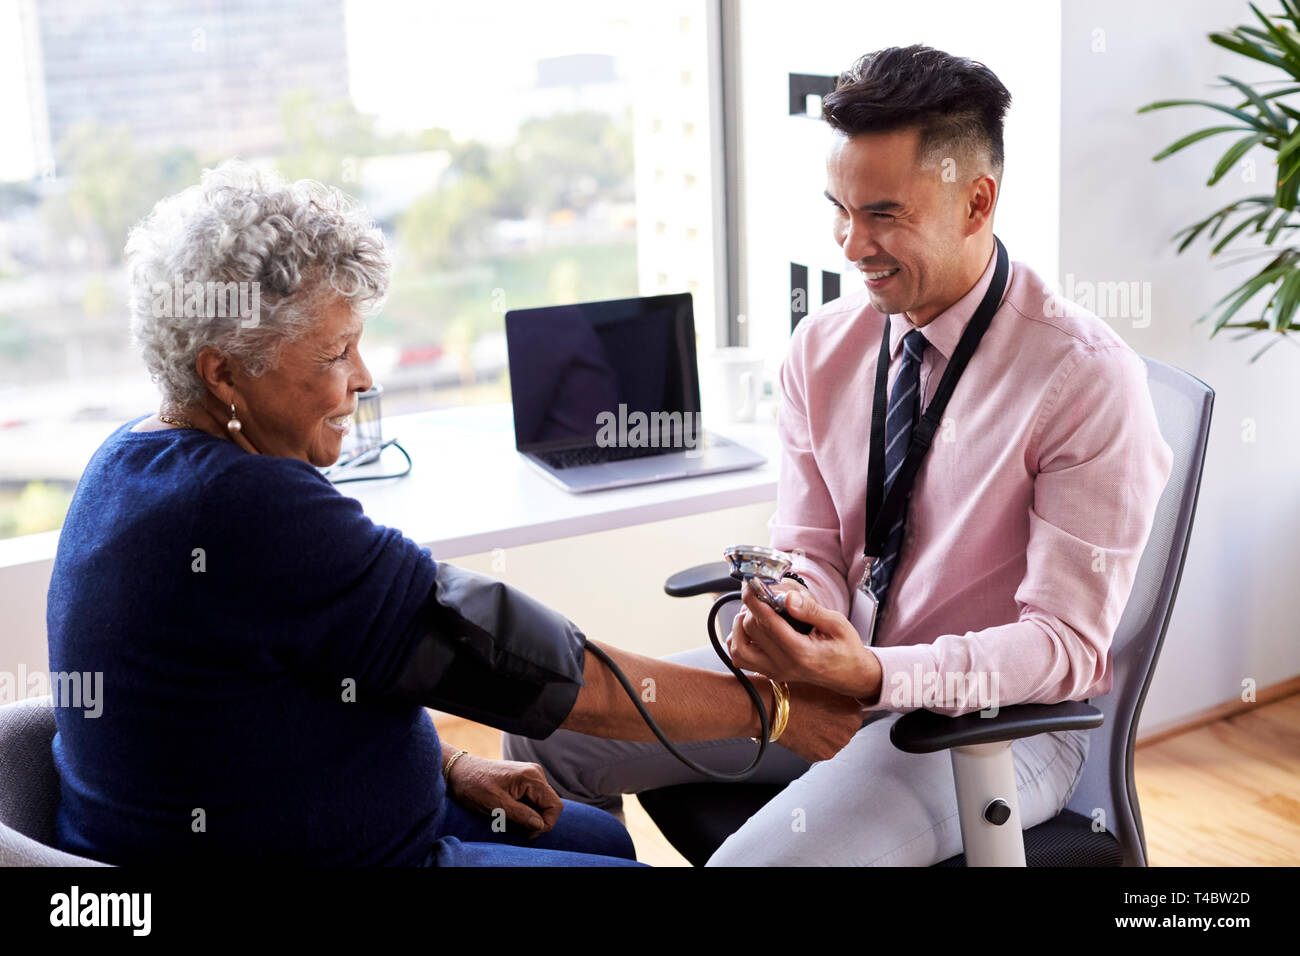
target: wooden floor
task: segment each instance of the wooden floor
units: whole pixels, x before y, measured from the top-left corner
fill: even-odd
[[[1300,865],[1300,693],[1243,712],[1136,748],[1134,764],[1142,817],[1151,866],[1207,866]],[[686,866],[686,861],[672,849],[632,797],[624,799],[627,822],[640,860],[658,866]],[[452,743],[483,756],[501,758],[499,731],[444,714],[435,716],[440,734]]]
[[[1187,732],[1135,749],[1135,774],[1148,850],[1153,866],[1207,866],[1300,865],[1300,694],[1294,694]]]

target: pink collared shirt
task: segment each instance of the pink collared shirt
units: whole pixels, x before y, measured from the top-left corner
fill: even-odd
[[[952,395],[939,430],[917,474],[906,517],[906,533],[872,645],[884,671],[880,698],[868,708],[905,712],[921,707],[954,716],[991,706],[1084,699],[1111,689],[1110,643],[1130,592],[1157,505],[1172,467],[1172,452],[1159,432],[1141,357],[1099,318],[1057,295],[1029,266],[1015,262],[997,312]],[[871,306],[865,288],[829,303],[797,325],[780,373],[782,396],[778,426],[783,448],[777,508],[769,524],[772,546],[796,553],[795,566],[819,601],[847,616],[864,569],[865,497],[873,388],[884,316]],[[928,340],[919,376],[923,411],[992,278],[996,257],[992,255],[982,277],[968,293],[921,329]],[[889,389],[902,366],[902,337],[915,327],[901,314],[891,318]],[[979,678],[992,693],[955,698],[951,689]]]

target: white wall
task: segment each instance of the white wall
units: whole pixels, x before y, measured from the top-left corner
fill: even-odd
[[[1277,344],[1252,366],[1247,360],[1267,341],[1263,335],[1234,344],[1229,331],[1209,340],[1207,324],[1192,321],[1266,260],[1257,259],[1229,269],[1212,263],[1203,239],[1178,256],[1171,235],[1234,198],[1269,192],[1270,152],[1253,153],[1258,179],[1251,184],[1232,172],[1212,190],[1204,186],[1215,161],[1233,139],[1214,137],[1156,164],[1150,158],[1183,134],[1218,123],[1212,110],[1187,107],[1136,115],[1136,108],[1159,99],[1203,98],[1226,102],[1229,98],[1211,85],[1221,73],[1247,81],[1277,74],[1209,43],[1207,33],[1256,22],[1245,0],[1183,0],[1141,4],[1125,0],[1065,0],[1062,19],[1061,280],[1150,282],[1150,325],[1139,329],[1131,319],[1104,316],[1136,350],[1187,370],[1216,389],[1214,416],[1197,517],[1175,611],[1143,714],[1145,731],[1240,695],[1243,679],[1253,678],[1261,688],[1300,673],[1300,588],[1293,582],[1300,559],[1300,432],[1295,415],[1300,337]],[[1257,248],[1262,242],[1236,242],[1240,248]],[[1253,422],[1255,441],[1244,440]]]

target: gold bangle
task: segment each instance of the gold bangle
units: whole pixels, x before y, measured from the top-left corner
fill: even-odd
[[[790,710],[788,685],[784,682],[779,683],[768,677],[773,690],[773,713],[769,722],[769,743],[775,743],[787,727]],[[751,737],[754,742],[758,742],[759,738]]]
[[[769,742],[774,743],[780,738],[788,724],[790,711],[789,688],[786,682],[777,682],[770,679],[773,687],[776,710],[775,720]]]
[[[461,749],[456,752],[447,762],[443,768],[443,773],[444,779],[449,779],[449,775],[452,768],[456,761],[469,752],[467,750]]]

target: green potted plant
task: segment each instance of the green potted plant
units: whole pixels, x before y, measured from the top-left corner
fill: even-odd
[[[1181,253],[1204,232],[1211,241],[1224,231],[1209,251],[1213,258],[1237,239],[1263,235],[1263,245],[1243,257],[1270,255],[1269,262],[1212,306],[1197,322],[1215,317],[1211,337],[1224,328],[1248,329],[1247,336],[1269,331],[1279,333],[1250,359],[1252,363],[1288,332],[1300,328],[1300,248],[1286,244],[1300,223],[1291,220],[1300,202],[1300,111],[1286,104],[1283,98],[1300,92],[1300,4],[1295,0],[1281,0],[1284,13],[1265,16],[1252,2],[1250,6],[1261,26],[1238,26],[1229,33],[1210,33],[1209,40],[1222,47],[1278,69],[1284,76],[1250,85],[1228,76],[1218,77],[1244,97],[1233,106],[1205,100],[1162,100],[1139,108],[1138,113],[1177,106],[1202,105],[1232,119],[1185,135],[1152,157],[1157,162],[1202,139],[1229,133],[1240,134],[1218,160],[1206,184],[1217,184],[1253,147],[1262,146],[1276,152],[1274,192],[1235,200],[1174,235],[1183,238],[1176,252]],[[1271,291],[1258,318],[1230,320],[1264,288]],[[1254,87],[1284,85],[1264,92]]]

